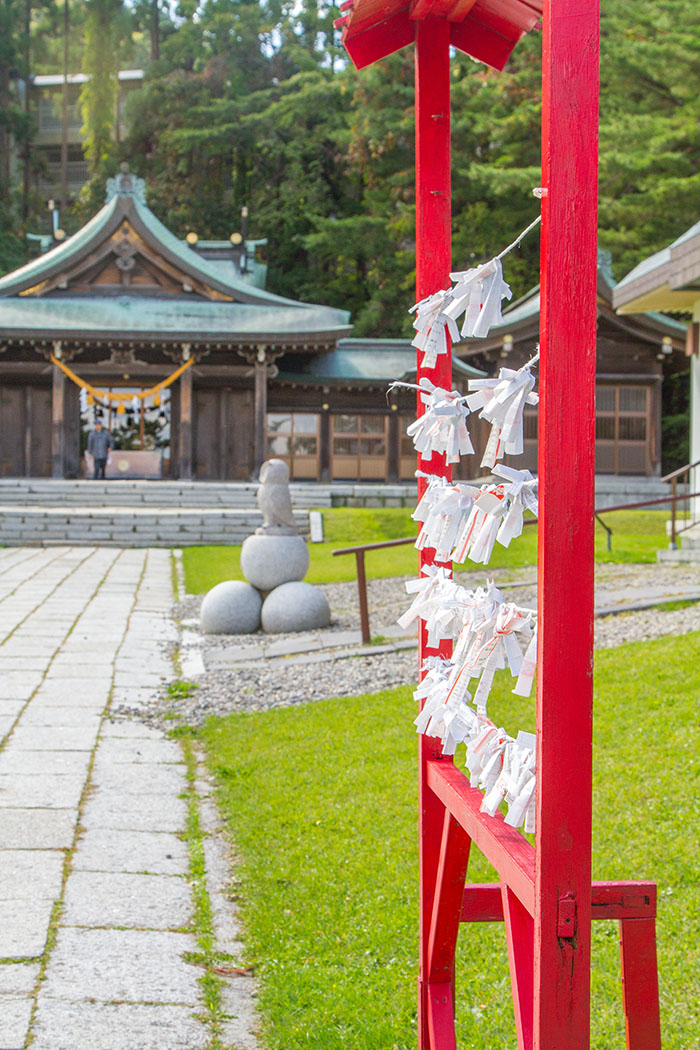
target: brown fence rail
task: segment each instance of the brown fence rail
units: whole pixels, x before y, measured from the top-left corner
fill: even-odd
[[[333,556],[354,554],[356,559],[358,594],[362,640],[364,644],[369,644],[371,640],[366,575],[365,552],[402,545],[415,544],[417,537],[412,536],[391,540],[337,549],[332,551]],[[677,532],[684,530],[677,530],[675,509],[677,502],[690,500],[698,497],[700,493],[676,494],[674,485],[674,492],[671,496],[601,508],[594,512],[594,516],[606,533],[607,549],[611,551],[613,530],[601,519],[600,515],[623,510],[639,509],[643,507],[670,503],[672,507],[672,517],[671,546],[675,549]],[[700,460],[694,464],[690,464],[674,473],[676,478],[693,467],[700,465]],[[537,524],[537,518],[529,518],[523,523],[528,526]],[[674,482],[675,478],[673,474],[661,480]]]

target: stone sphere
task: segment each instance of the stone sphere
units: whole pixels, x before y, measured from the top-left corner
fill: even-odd
[[[307,544],[301,536],[277,535],[253,535],[246,538],[241,549],[240,566],[244,577],[255,587],[262,591],[270,591],[286,582],[302,580],[308,569],[309,563],[309,554]]]
[[[262,609],[262,626],[264,631],[269,634],[312,630],[329,626],[330,620],[330,609],[327,599],[321,590],[311,584],[303,582],[288,582],[274,589],[265,599]]]
[[[262,598],[254,587],[243,581],[224,581],[211,589],[205,596],[202,602],[200,612],[200,630],[206,634],[245,634],[254,632],[259,628],[262,603]]]

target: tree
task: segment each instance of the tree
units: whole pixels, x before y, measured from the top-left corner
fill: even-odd
[[[84,150],[91,174],[103,173],[113,151],[114,130],[118,84],[120,32],[122,28],[123,0],[87,0],[87,14],[84,35],[83,71],[88,77],[81,91],[80,103],[83,120]]]

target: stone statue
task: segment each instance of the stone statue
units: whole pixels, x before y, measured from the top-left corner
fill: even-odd
[[[298,530],[294,522],[289,486],[289,470],[284,461],[279,459],[270,459],[262,465],[259,476],[260,484],[257,494],[257,500],[263,516],[263,526],[256,528],[256,535],[268,536],[272,535],[297,536]]]

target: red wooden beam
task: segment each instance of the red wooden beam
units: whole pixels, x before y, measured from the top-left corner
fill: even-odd
[[[592,883],[591,894],[592,920],[653,919],[656,915],[657,889],[655,883],[644,881],[624,881],[612,882],[607,881]],[[460,922],[503,922],[504,916],[500,882],[485,884],[468,884],[464,889],[460,918]]]
[[[505,824],[502,814],[497,813],[493,818],[479,811],[484,796],[480,790],[470,787],[467,777],[453,765],[440,762],[429,762],[427,773],[428,785],[494,867],[503,881],[509,885],[530,914],[534,914],[535,857],[533,847],[519,831]]]
[[[416,293],[418,301],[448,285],[451,265],[450,79],[449,74],[449,25],[445,20],[429,19],[411,24],[415,29],[415,150],[416,208]],[[430,961],[430,935],[435,895],[437,890],[444,808],[427,784],[427,765],[434,763],[452,767],[452,759],[442,757],[440,741],[421,735],[419,742],[419,778],[420,964],[418,1010],[419,1045],[427,1050],[438,1017],[440,1029],[453,1009],[452,998],[445,1007],[443,994],[435,997],[428,984]],[[417,377],[427,376],[436,384],[450,389],[452,381],[451,354],[442,355],[434,369],[423,369],[419,351],[417,357]],[[452,474],[443,457],[425,461],[418,457],[418,468],[448,477]],[[419,656],[421,664],[428,651],[425,628],[421,623]],[[434,550],[420,552],[420,565],[433,563]],[[417,413],[422,414],[425,406],[417,399]],[[443,644],[441,651],[448,656],[452,647]],[[418,482],[419,496],[424,490],[425,483]],[[452,1021],[452,1039],[454,1043],[454,1026]]]
[[[452,22],[450,39],[452,46],[470,55],[478,54],[479,60],[498,70],[502,70],[511,54],[516,41],[500,33],[467,14],[464,20]]]
[[[625,918],[620,921],[620,938],[623,999],[626,1027],[626,1043],[628,1050],[660,1050],[661,1042],[655,924],[654,918]]]
[[[593,549],[597,237],[597,147],[599,23],[598,0],[545,0],[543,45],[542,202],[540,348],[538,590],[540,596],[537,715],[538,739],[538,783],[535,910],[534,1047],[539,1050],[560,1046],[572,1050],[589,1050],[590,997]],[[560,908],[562,899],[574,905],[569,937],[561,937]]]
[[[409,18],[407,9],[403,9],[376,23],[371,23],[352,34],[344,37],[344,45],[355,67],[360,70],[414,42],[416,24]],[[347,25],[352,17],[352,13],[343,19],[343,25]]]

